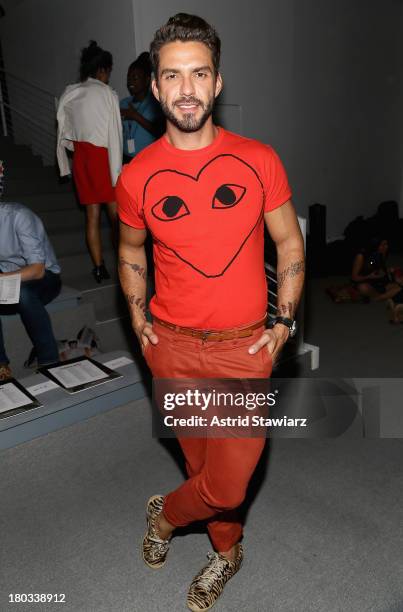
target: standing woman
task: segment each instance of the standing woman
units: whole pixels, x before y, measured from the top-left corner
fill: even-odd
[[[80,203],[85,206],[86,216],[86,236],[88,248],[94,264],[93,275],[97,283],[110,277],[103,262],[100,229],[101,204],[105,203],[115,237],[118,228],[114,188],[121,170],[122,154],[122,130],[118,96],[108,84],[113,62],[111,53],[100,48],[95,41],[91,41],[88,47],[82,50],[80,65],[80,82],[67,87],[60,98],[57,112],[58,128],[57,155],[61,177],[71,173],[66,149],[73,151],[73,176]]]

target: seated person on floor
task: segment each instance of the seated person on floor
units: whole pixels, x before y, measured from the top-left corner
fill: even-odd
[[[389,312],[389,322],[393,324],[403,323],[403,269],[397,268],[393,270],[394,279],[401,287],[400,291],[388,300],[387,304]]]
[[[57,343],[54,336],[49,315],[44,306],[58,296],[61,288],[60,269],[53,250],[40,219],[24,205],[17,203],[0,202],[0,278],[18,273],[21,275],[20,299],[18,304],[0,305],[0,315],[19,314],[36,351],[39,367],[59,360]],[[12,376],[5,348],[0,317],[0,380],[5,380]]]
[[[386,262],[388,251],[388,242],[386,239],[372,238],[366,248],[362,249],[355,257],[352,269],[352,281],[357,290],[364,296],[373,301],[383,301],[391,299],[399,293],[402,288],[399,283],[395,281],[392,271],[387,268]]]

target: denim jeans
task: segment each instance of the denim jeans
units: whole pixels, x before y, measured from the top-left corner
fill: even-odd
[[[59,294],[61,287],[61,282],[60,275],[47,271],[42,279],[27,281],[21,283],[20,300],[18,304],[12,305],[0,305],[0,316],[18,313],[32,342],[37,354],[38,364],[43,365],[55,362],[59,359],[57,344],[53,332],[49,315],[45,307],[45,305],[53,300]],[[10,363],[9,362],[5,349],[1,323],[0,318],[0,364]]]

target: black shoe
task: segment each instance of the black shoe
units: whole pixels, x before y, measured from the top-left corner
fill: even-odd
[[[102,261],[101,265],[99,266],[101,273],[103,279],[110,279],[110,275],[105,266],[104,262]]]
[[[98,284],[102,282],[102,280],[110,279],[110,275],[107,270],[104,263],[102,262],[100,266],[97,266],[93,268],[92,272],[95,279],[95,280]]]

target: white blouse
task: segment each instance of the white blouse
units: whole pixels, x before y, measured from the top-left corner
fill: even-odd
[[[86,81],[67,86],[58,103],[57,115],[58,125],[57,148],[57,158],[61,177],[71,173],[69,162],[66,149],[74,151],[74,141],[87,142],[97,146],[108,148],[109,163],[113,185],[116,184],[122,165],[122,126],[118,95],[110,86],[96,79],[90,77]]]

